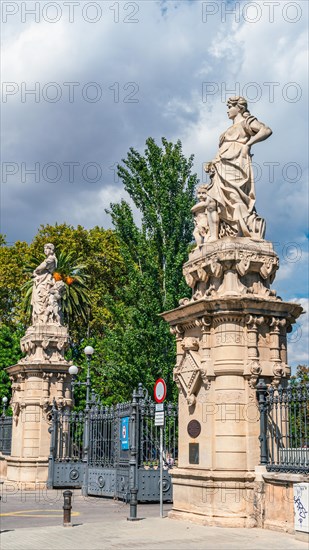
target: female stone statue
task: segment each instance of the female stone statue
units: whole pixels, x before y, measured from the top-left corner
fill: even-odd
[[[31,302],[32,308],[32,320],[33,324],[44,323],[49,302],[50,291],[54,284],[54,280],[52,275],[57,266],[57,260],[54,251],[54,244],[49,243],[44,246],[45,259],[33,272],[34,279]]]
[[[265,221],[258,217],[255,208],[255,192],[250,149],[253,144],[266,139],[272,134],[272,130],[259,121],[249,113],[246,100],[242,97],[232,97],[227,102],[229,119],[233,121],[233,125],[228,128],[220,137],[218,153],[214,159],[205,165],[205,171],[210,174],[211,181],[207,189],[207,201],[206,212],[209,228],[208,241],[214,241],[223,236],[227,235],[251,237],[260,239],[264,237],[265,229]],[[218,231],[220,223],[222,230]]]

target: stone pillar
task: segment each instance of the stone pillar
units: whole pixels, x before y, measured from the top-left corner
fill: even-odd
[[[54,398],[59,408],[71,407],[70,383],[68,372],[69,363],[64,359],[64,354],[68,341],[67,327],[52,324],[40,324],[29,327],[25,335],[21,340],[21,348],[27,355],[15,365],[7,369],[12,382],[12,398],[11,403],[13,411],[12,445],[11,456],[7,457],[7,477],[8,481],[16,482],[24,488],[30,488],[39,483],[47,482],[48,464],[48,458],[50,446],[50,435],[49,431],[50,421],[49,415]]]
[[[255,387],[260,376],[269,384],[286,383],[290,375],[286,351],[286,333],[303,310],[298,304],[283,302],[270,287],[278,267],[278,259],[270,243],[262,240],[258,242],[249,238],[225,237],[214,242],[199,245],[192,251],[184,268],[185,281],[192,287],[192,298],[181,300],[181,306],[162,315],[177,338],[177,361],[173,376],[179,389],[179,467],[173,470],[173,509],[169,516],[186,518],[210,525],[244,527],[258,526],[260,512],[256,503],[259,487],[256,479],[255,468],[260,462],[259,433],[259,415]]]

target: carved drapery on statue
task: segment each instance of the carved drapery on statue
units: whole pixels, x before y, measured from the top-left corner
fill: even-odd
[[[238,296],[250,295],[280,300],[270,288],[279,265],[279,260],[270,242],[264,241],[265,229],[265,222],[257,213],[255,207],[255,191],[250,148],[255,143],[266,139],[272,134],[271,130],[249,113],[246,100],[242,96],[228,99],[228,116],[234,123],[220,137],[218,153],[211,162],[206,163],[205,170],[210,176],[210,183],[199,187],[197,191],[198,202],[192,208],[195,226],[194,233],[197,247],[190,253],[188,262],[184,264],[183,272],[187,283],[192,289],[192,300],[198,300],[202,298],[233,295]],[[180,302],[180,306],[190,300],[186,299]]]
[[[250,148],[255,143],[267,139],[273,131],[249,113],[246,100],[240,96],[228,99],[228,116],[234,123],[220,136],[219,149],[214,159],[205,165],[205,170],[210,176],[210,183],[200,187],[198,191],[199,203],[192,208],[197,226],[194,235],[199,246],[203,242],[212,242],[227,236],[234,237],[238,236],[247,237],[257,240],[263,239],[265,234],[265,222],[257,213],[255,207],[255,190]]]
[[[54,245],[49,243],[44,246],[44,252],[46,256],[45,260],[34,270],[33,275],[34,276],[33,287],[31,302],[32,310],[32,319],[33,325],[40,324],[47,324],[51,323],[61,325],[61,298],[66,285],[61,281],[55,281],[53,274],[57,266],[57,259],[54,253]]]
[[[27,330],[25,335],[21,340],[20,344],[22,350],[26,355],[19,363],[32,364],[44,363],[53,364],[59,363],[65,365],[64,353],[68,345],[68,333],[67,329],[63,324],[61,305],[62,296],[65,289],[65,283],[62,281],[56,281],[53,275],[57,267],[57,259],[54,252],[54,245],[49,243],[44,246],[45,260],[34,270],[33,274],[34,280],[31,300],[32,312],[32,324]]]

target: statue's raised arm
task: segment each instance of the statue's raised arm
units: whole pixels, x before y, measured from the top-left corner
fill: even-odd
[[[207,188],[206,212],[208,223],[208,231],[207,236],[204,240],[210,242],[226,236],[239,236],[248,237],[259,240],[264,238],[265,230],[265,221],[258,216],[255,207],[255,190],[250,150],[252,145],[268,138],[272,133],[271,129],[251,115],[248,109],[246,100],[241,96],[229,98],[227,103],[228,109],[228,118],[234,122],[220,137],[219,144],[219,149],[214,159],[205,165],[205,170],[210,176],[210,182]]]

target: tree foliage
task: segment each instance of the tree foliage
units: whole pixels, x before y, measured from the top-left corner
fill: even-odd
[[[308,421],[309,417],[309,369],[308,365],[301,364],[297,366],[295,375],[290,378],[290,387],[292,388],[290,401],[289,402],[289,433],[291,446],[300,447],[304,446],[309,447]]]
[[[128,379],[136,385],[140,381],[150,389],[158,376],[163,376],[167,382],[169,398],[172,398],[172,371],[175,361],[174,340],[170,334],[168,325],[158,315],[165,310],[177,307],[179,298],[188,295],[188,288],[184,282],[182,274],[182,264],[186,261],[193,228],[190,210],[194,202],[194,190],[197,183],[197,176],[191,174],[193,159],[192,155],[187,161],[183,154],[180,140],[175,145],[162,138],[162,147],[158,146],[150,137],[146,142],[146,148],[143,156],[132,148],[118,169],[118,173],[141,216],[141,224],[139,228],[134,220],[132,208],[124,201],[118,204],[112,204],[110,212],[116,232],[119,237],[122,255],[125,261],[126,271],[124,283],[116,291],[112,308],[114,317],[118,321],[112,332],[108,331],[102,346],[106,363],[103,371],[104,389],[108,394],[117,381],[117,386],[121,393],[131,391],[132,385],[128,386]]]
[[[5,369],[5,368],[15,364],[21,358],[20,339],[23,335],[22,327],[16,327],[15,331],[10,327],[4,325],[0,325],[0,398],[2,399],[4,396],[9,397],[10,393],[10,384],[9,377]]]
[[[104,401],[109,403],[130,398],[133,388],[141,381],[150,391],[156,378],[162,376],[166,379],[170,399],[172,395],[172,371],[175,361],[174,339],[170,334],[168,325],[159,316],[163,311],[177,307],[179,298],[186,296],[190,292],[182,277],[182,265],[187,260],[188,246],[192,239],[193,222],[190,210],[194,202],[194,191],[198,177],[191,173],[194,157],[187,159],[183,154],[180,140],[175,145],[163,138],[161,147],[149,137],[143,155],[131,148],[118,169],[119,176],[132,200],[133,206],[124,201],[109,207],[115,230],[105,230],[99,227],[87,230],[81,226],[75,228],[67,224],[41,226],[31,244],[18,242],[9,248],[2,239],[0,250],[0,325],[9,329],[14,340],[19,341],[20,330],[26,328],[27,320],[22,307],[22,286],[30,297],[31,273],[41,260],[44,246],[47,242],[53,243],[59,263],[56,271],[67,284],[67,295],[76,304],[78,297],[71,292],[78,287],[70,284],[70,278],[80,277],[81,302],[86,308],[90,305],[90,314],[81,315],[77,307],[67,308],[71,342],[67,357],[80,367],[79,379],[83,380],[87,372],[83,348],[90,343],[95,349],[91,367],[93,385]],[[76,397],[80,407],[84,401],[84,388],[79,388]],[[135,223],[135,218],[140,219],[140,224]]]
[[[77,268],[83,266],[83,277],[86,277],[88,289],[86,299],[91,305],[91,316],[81,316],[76,308],[70,315],[70,348],[66,357],[82,365],[84,360],[82,350],[88,337],[94,336],[99,340],[104,336],[106,327],[113,324],[112,315],[108,307],[109,297],[113,293],[123,269],[123,260],[120,254],[117,238],[114,231],[97,227],[87,230],[80,226],[76,228],[66,224],[57,225],[47,225],[40,228],[32,243],[17,242],[12,246],[8,246],[3,237],[0,249],[0,329],[4,330],[6,335],[10,334],[19,347],[19,340],[29,323],[29,314],[25,314],[23,306],[24,294],[32,283],[32,271],[40,262],[43,258],[44,245],[48,242],[52,242],[55,246],[56,254],[59,261],[58,268],[65,278],[71,275],[79,277]],[[15,363],[13,357],[11,362],[5,361],[0,364],[1,376],[4,384],[9,386],[7,374],[3,372],[5,367]],[[72,283],[68,290],[69,294],[73,289]]]

